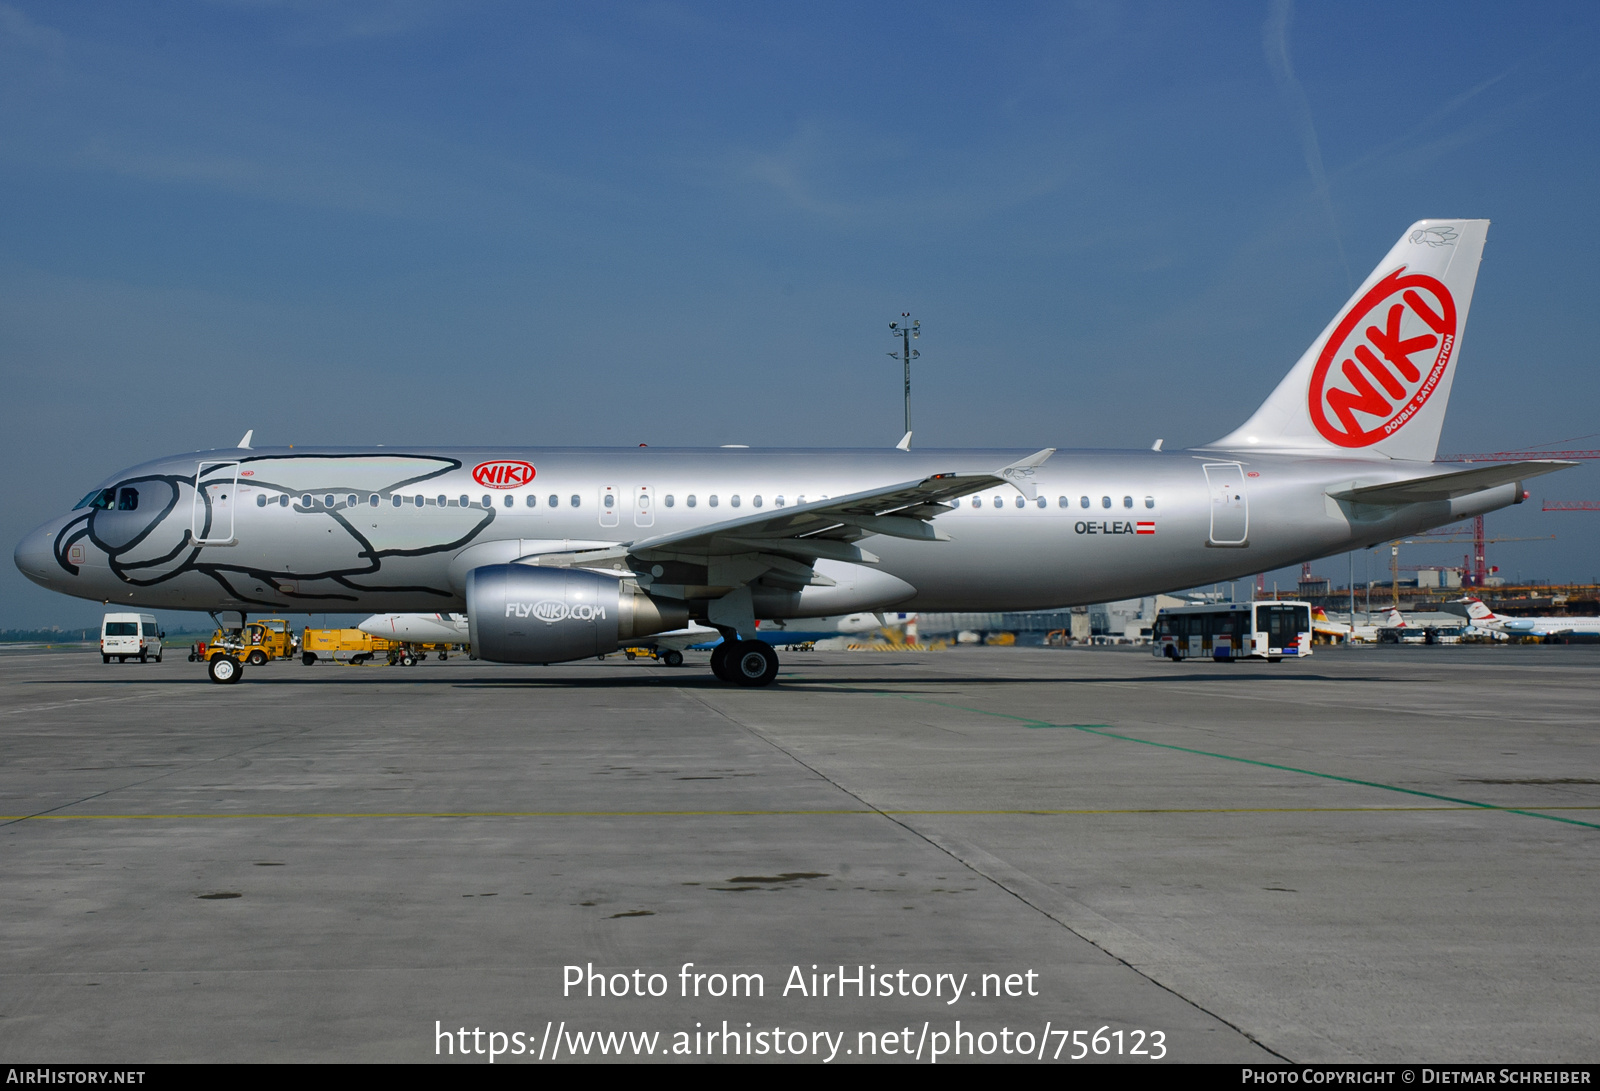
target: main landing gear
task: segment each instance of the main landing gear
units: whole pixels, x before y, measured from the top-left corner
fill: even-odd
[[[712,671],[720,680],[748,687],[763,687],[771,684],[778,671],[778,656],[772,646],[761,640],[725,641],[712,650],[711,663]]]

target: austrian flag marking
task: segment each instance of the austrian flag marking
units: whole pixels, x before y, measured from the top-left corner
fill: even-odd
[[[1316,430],[1333,444],[1347,448],[1369,447],[1403,427],[1428,401],[1447,372],[1459,334],[1456,304],[1448,288],[1433,276],[1406,272],[1404,265],[1383,278],[1355,304],[1342,319],[1319,356],[1310,378],[1308,408]]]
[[[535,467],[526,461],[514,460],[504,460],[481,463],[472,470],[472,478],[481,486],[496,489],[512,489],[531,483],[536,475]]]
[[[1136,535],[1155,535],[1155,521],[1138,521],[1136,524]]]

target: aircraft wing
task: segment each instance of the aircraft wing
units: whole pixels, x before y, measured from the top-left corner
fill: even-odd
[[[949,502],[993,487],[1012,485],[1032,500],[1036,495],[1032,471],[1055,452],[1049,448],[992,472],[949,472],[844,496],[778,508],[681,532],[647,537],[605,548],[573,550],[521,558],[522,562],[565,567],[593,567],[626,558],[647,570],[653,561],[690,560],[705,564],[710,558],[765,552],[796,560],[809,569],[809,562],[823,558],[859,563],[876,563],[877,557],[853,543],[874,533],[929,542],[949,539],[929,521],[950,509]]]
[[[1013,486],[1030,499],[1037,497],[1033,471],[1055,452],[1051,447],[993,471],[943,473],[848,495],[777,508],[690,530],[644,538],[602,549],[577,550],[522,558],[519,563],[569,567],[616,567],[624,561],[654,593],[676,597],[715,598],[710,620],[755,635],[749,585],[757,580],[796,590],[809,585],[833,586],[834,580],[813,570],[818,559],[872,565],[880,558],[855,543],[874,534],[927,542],[949,540],[930,520],[951,509],[951,501],[995,487]],[[650,572],[684,564],[694,566],[696,577],[667,574],[659,581]]]
[[[1487,465],[1398,482],[1356,487],[1329,493],[1336,499],[1368,504],[1395,505],[1429,501],[1447,500],[1556,471],[1578,464],[1570,461],[1538,460]]]
[[[839,497],[778,509],[684,532],[637,540],[631,544],[629,554],[642,560],[668,559],[685,554],[703,556],[742,554],[757,548],[808,561],[820,558],[872,563],[878,558],[851,543],[873,534],[927,541],[949,540],[929,522],[937,515],[949,510],[949,502],[993,487],[1013,485],[1031,500],[1036,496],[1032,471],[1055,452],[1052,447],[992,472],[951,472]]]

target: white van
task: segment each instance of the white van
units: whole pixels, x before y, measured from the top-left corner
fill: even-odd
[[[109,663],[114,656],[122,663],[132,656],[144,662],[153,657],[157,663],[161,662],[164,634],[160,632],[154,615],[133,613],[106,613],[102,622],[100,645],[103,662]]]

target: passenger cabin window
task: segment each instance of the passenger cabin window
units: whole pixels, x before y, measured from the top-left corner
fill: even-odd
[[[1112,507],[1112,500],[1110,496],[1102,496],[1102,508],[1108,509]]]
[[[981,498],[977,496],[972,496],[971,505],[974,509],[981,507]]]
[[[709,496],[709,506],[714,507],[718,507],[718,497],[715,493]]]
[[[731,495],[730,502],[731,506],[737,508],[741,506],[740,496],[737,494]]]
[[[573,508],[577,508],[581,507],[581,496],[577,494],[573,494],[570,498],[570,504]]]
[[[303,494],[300,498],[301,507],[310,508],[314,502],[309,494]],[[401,502],[401,498],[397,496],[395,499],[396,506]]]
[[[675,506],[675,498],[673,494],[667,494],[665,497],[665,506],[670,508]]]
[[[998,495],[993,498],[993,506],[998,509],[1003,507],[1003,499]]]
[[[1020,509],[1024,507],[1026,502],[1024,497],[1019,495],[1015,500],[1015,506]]]
[[[529,508],[536,508],[537,504],[537,497],[531,494],[526,497],[526,506]]]
[[[510,495],[506,495],[504,498],[504,505],[508,510],[514,506],[514,497]]]
[[[693,494],[689,494],[686,502],[688,507],[693,508],[697,506],[697,497]]]
[[[481,504],[484,509],[488,509],[492,508],[492,498],[489,494],[484,494],[481,499]]]
[[[548,500],[548,507],[555,508],[559,506],[559,499],[557,494],[550,494]]]
[[[265,495],[257,495],[257,507],[265,507],[267,502]]]
[[[1155,501],[1153,496],[1146,496],[1144,499],[1144,506],[1148,509],[1153,509],[1155,505]]]
[[[392,496],[392,507],[399,508],[403,503],[403,497],[397,493]]]
[[[1091,505],[1090,497],[1085,495],[1080,498],[1080,507],[1087,510]]]
[[[763,501],[761,495],[758,494],[753,497],[752,502],[754,507],[759,508],[763,507]]]
[[[437,498],[437,505],[440,507],[444,507],[448,506],[448,498],[444,495],[439,495]]]
[[[774,506],[780,508],[785,507],[785,498],[780,494],[774,498]]]
[[[1126,509],[1131,509],[1134,505],[1134,501],[1132,496],[1125,496],[1123,499],[1123,507]]]
[[[1059,508],[1068,508],[1070,504],[1069,498],[1065,496],[1060,496],[1058,504]]]
[[[426,502],[425,497],[419,494],[414,499],[416,506],[420,508],[424,506]],[[485,497],[485,506],[488,506],[488,497]]]
[[[370,497],[370,505],[373,507],[377,507],[380,502],[380,498],[378,494],[372,494]]]
[[[325,507],[332,508],[335,504],[335,498],[333,494],[326,494],[324,498],[324,503]],[[420,504],[421,499],[420,496],[418,499]]]
[[[603,499],[603,504],[606,509],[614,508],[615,498],[614,494],[606,493]]]
[[[1047,508],[1047,499],[1041,495],[1036,502],[1038,508],[1043,509]]]

